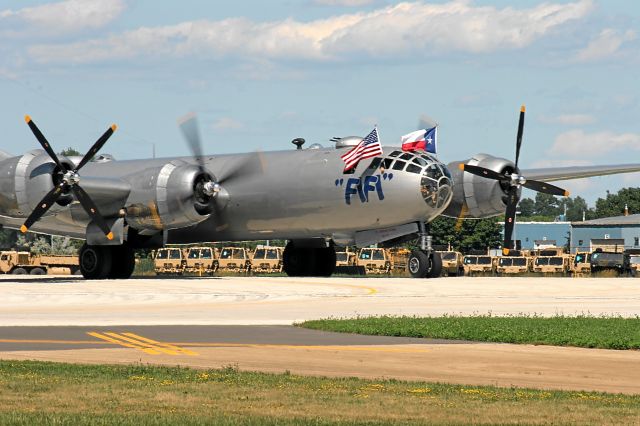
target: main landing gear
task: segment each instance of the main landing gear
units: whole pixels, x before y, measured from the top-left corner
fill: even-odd
[[[435,278],[439,277],[442,271],[442,261],[439,253],[434,250],[432,246],[432,237],[428,233],[427,229],[424,223],[420,222],[419,227],[420,249],[412,251],[408,260],[408,268],[410,273],[413,278]]]
[[[80,270],[83,276],[87,279],[124,279],[128,278],[132,275],[135,265],[134,250],[127,245],[109,246],[90,246],[85,243],[80,250],[79,255],[79,260]]]
[[[291,240],[286,246],[283,255],[283,270],[289,276],[301,277],[306,276],[317,276],[328,277],[332,275],[335,269],[336,263],[336,254],[333,246],[312,248],[308,247],[301,247],[295,246]]]

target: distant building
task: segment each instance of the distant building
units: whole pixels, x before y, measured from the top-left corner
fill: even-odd
[[[573,222],[571,231],[572,251],[591,251],[594,244],[601,245],[608,243],[602,240],[611,240],[609,245],[613,247],[623,243],[625,249],[635,248],[640,249],[640,214],[634,214],[632,215],[620,216],[597,219],[581,222]]]
[[[566,246],[571,233],[571,222],[516,222],[513,237],[516,242],[516,248],[529,250],[554,246]]]

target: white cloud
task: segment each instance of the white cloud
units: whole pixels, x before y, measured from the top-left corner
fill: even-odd
[[[374,0],[314,0],[315,4],[326,6],[342,6],[353,7],[364,6],[373,3]]]
[[[561,114],[556,116],[541,116],[539,120],[543,123],[576,126],[592,124],[597,120],[594,116],[587,114]]]
[[[518,49],[530,45],[553,29],[570,21],[584,18],[592,8],[592,0],[583,0],[566,4],[542,4],[529,9],[497,8],[489,6],[476,6],[466,1],[454,0],[444,4],[402,3],[365,13],[344,14],[326,19],[304,22],[289,19],[262,23],[240,18],[211,21],[204,20],[159,27],[144,27],[103,38],[67,44],[36,45],[30,48],[29,53],[36,60],[42,62],[89,63],[145,57],[182,57],[191,55],[208,58],[231,56],[272,59],[285,58],[312,60],[338,60],[364,54],[374,57],[394,57],[415,54],[424,56],[459,51],[479,54],[497,51]]]
[[[565,155],[571,158],[581,158],[600,157],[609,152],[629,150],[640,151],[640,134],[634,133],[628,133],[618,134],[608,131],[594,133],[588,132],[579,129],[565,132],[558,135],[555,140],[549,152],[552,155]]]
[[[120,15],[125,9],[124,0],[66,0],[60,2],[14,10],[7,9],[0,12],[0,24],[13,30],[4,31],[0,34],[12,36],[23,36],[27,34],[33,35],[35,29],[40,36],[67,34],[104,27]]]
[[[624,32],[612,29],[604,29],[599,35],[591,40],[587,46],[576,54],[575,59],[580,62],[589,62],[607,58],[618,53],[622,45],[627,42],[635,40],[637,36],[635,31],[631,30],[628,30]]]
[[[241,122],[235,119],[228,117],[221,117],[213,123],[212,127],[217,130],[237,130],[242,128],[245,126]]]

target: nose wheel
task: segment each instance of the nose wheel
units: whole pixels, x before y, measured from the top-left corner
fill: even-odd
[[[408,260],[408,270],[413,278],[435,278],[439,277],[442,271],[442,261],[439,253],[432,251],[430,253],[419,250],[413,250]]]

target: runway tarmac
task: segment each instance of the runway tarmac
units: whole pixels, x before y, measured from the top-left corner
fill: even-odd
[[[71,278],[19,278],[4,276],[0,278],[0,296],[3,302],[0,312],[0,359],[28,359],[96,363],[147,363],[212,368],[234,365],[241,369],[332,376],[351,376],[507,386],[524,386],[549,389],[597,390],[611,392],[640,393],[640,370],[631,366],[640,365],[640,352],[460,342],[348,335],[300,329],[289,324],[306,319],[376,314],[424,315],[485,313],[502,314],[534,313],[547,315],[588,313],[633,316],[640,312],[640,280],[627,279],[453,278],[435,280],[322,278],[246,277],[195,279],[148,279],[88,281]]]

